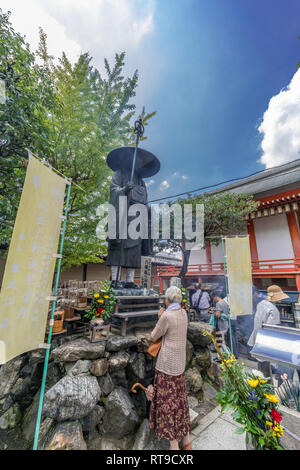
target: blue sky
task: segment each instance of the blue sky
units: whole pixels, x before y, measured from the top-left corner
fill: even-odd
[[[59,53],[61,47],[74,58],[81,51],[91,51],[95,67],[103,70],[103,57],[112,58],[115,52],[127,51],[127,71],[131,74],[137,67],[141,75],[136,100],[139,109],[145,104],[147,111],[158,111],[147,127],[148,140],[142,144],[161,159],[161,172],[148,182],[149,199],[167,196],[254,172],[261,169],[299,158],[300,142],[300,76],[295,65],[300,61],[300,4],[298,0],[81,0],[28,0],[24,6],[17,0],[2,0],[1,5],[4,10],[11,9],[13,25],[34,45],[37,38],[38,25],[42,25],[48,35],[50,52]]]

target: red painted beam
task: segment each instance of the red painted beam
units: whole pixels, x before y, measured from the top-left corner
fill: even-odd
[[[254,262],[258,260],[258,253],[256,240],[255,233],[254,225],[253,220],[250,220],[248,224],[249,243],[250,245],[251,258]]]
[[[286,213],[289,228],[291,239],[292,244],[295,258],[300,258],[300,238],[298,226],[296,218],[296,214],[293,212]]]

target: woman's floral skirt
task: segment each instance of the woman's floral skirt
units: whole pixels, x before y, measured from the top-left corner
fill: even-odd
[[[175,440],[179,440],[190,432],[190,421],[189,410],[184,373],[178,376],[172,376],[156,371],[154,381],[154,395],[151,404],[149,423],[149,428],[155,428],[158,439],[164,438],[170,441]]]

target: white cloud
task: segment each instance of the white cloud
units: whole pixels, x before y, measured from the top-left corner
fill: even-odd
[[[172,176],[174,177],[178,177],[185,181],[186,180],[188,179],[188,176],[184,175],[182,175],[178,172],[174,172]]]
[[[155,183],[155,181],[156,180],[152,179],[150,181],[146,183],[146,186],[149,187]]]
[[[261,145],[263,154],[260,160],[267,168],[285,163],[300,158],[300,68],[294,75],[288,86],[279,93],[271,98],[268,108],[264,114],[262,122],[257,130],[264,136]]]
[[[136,53],[144,38],[154,31],[154,14],[155,0],[95,0],[91,1],[81,0],[28,0],[24,1],[16,0],[1,0],[1,8],[5,11],[12,11],[11,20],[15,29],[25,36],[34,51],[38,45],[38,29],[41,25],[48,37],[49,52],[57,57],[64,51],[73,62],[81,52],[90,51],[96,62],[97,67],[103,64],[103,58],[113,59],[115,52],[119,53],[123,51]]]
[[[16,31],[26,36],[26,41],[30,44],[32,52],[36,50],[39,42],[39,27],[41,26],[47,35],[48,49],[50,53],[56,57],[61,56],[62,51],[65,51],[68,57],[74,62],[82,50],[78,42],[67,35],[65,27],[55,18],[46,12],[43,7],[43,1],[33,0],[27,0],[24,2],[17,0],[1,0],[1,7],[4,12],[11,11],[11,15],[10,19]]]
[[[159,191],[164,191],[168,189],[170,186],[170,185],[167,180],[164,180],[160,185],[159,189],[161,190]]]
[[[111,60],[116,52],[119,53],[125,50],[128,54],[131,52],[136,52],[145,37],[154,31],[154,0],[93,0],[93,2],[84,0],[43,0],[44,6],[48,13],[54,16],[65,27],[67,34],[80,44],[83,50],[90,51],[95,60],[102,64],[104,56]]]

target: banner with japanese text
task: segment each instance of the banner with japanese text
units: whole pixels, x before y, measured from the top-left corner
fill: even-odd
[[[49,168],[34,157],[30,155],[26,176],[9,249],[0,296],[0,364],[4,364],[11,359],[25,352],[39,348],[40,343],[44,343],[46,326],[54,272],[57,258],[52,255],[57,253],[62,217],[66,180],[56,174]]]
[[[231,315],[243,315],[252,314],[252,272],[250,248],[248,237],[236,237],[234,238],[226,238],[226,259],[228,280],[229,304]]]

